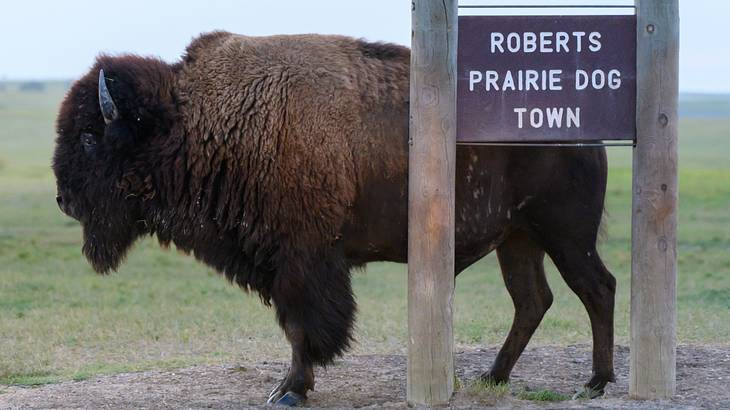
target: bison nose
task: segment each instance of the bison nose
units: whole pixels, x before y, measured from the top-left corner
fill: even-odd
[[[64,211],[63,201],[63,197],[61,195],[57,195],[56,198],[57,203],[62,212],[63,211]]]

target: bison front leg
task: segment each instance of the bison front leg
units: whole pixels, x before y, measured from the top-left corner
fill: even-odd
[[[284,379],[276,385],[269,395],[267,403],[281,405],[293,406],[305,400],[307,391],[314,389],[314,375],[312,361],[307,358],[306,351],[306,335],[302,328],[289,322],[285,328],[285,333],[292,347],[292,355],[291,364],[288,372]]]
[[[313,264],[310,269],[306,269],[300,264],[294,269],[284,269],[278,273],[272,288],[272,297],[277,313],[277,318],[292,348],[292,361],[287,375],[270,393],[268,403],[293,406],[305,400],[308,391],[314,389],[314,377],[313,366],[329,364],[349,347],[356,306],[351,289],[349,269],[344,262],[328,260]]]

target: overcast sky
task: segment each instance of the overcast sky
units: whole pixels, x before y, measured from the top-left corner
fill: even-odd
[[[282,33],[329,33],[344,34],[373,40],[394,42],[408,45],[410,41],[410,0],[120,0],[116,1],[88,0],[14,0],[3,2],[0,29],[0,79],[61,79],[76,78],[88,69],[99,52],[119,53],[124,52],[158,56],[172,62],[178,58],[191,38],[202,32],[219,29],[250,35],[264,35]],[[686,92],[730,92],[730,47],[727,29],[730,0],[681,0],[681,33],[680,90]],[[594,0],[582,0],[587,4]]]

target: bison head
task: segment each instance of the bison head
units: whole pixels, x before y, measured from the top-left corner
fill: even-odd
[[[173,68],[160,60],[132,56],[114,57],[101,56],[89,73],[73,85],[62,104],[57,121],[57,136],[52,168],[57,180],[57,200],[60,210],[82,223],[84,235],[83,252],[96,271],[102,273],[115,269],[136,239],[149,231],[147,219],[149,209],[153,204],[156,191],[155,183],[156,153],[165,138],[169,137],[175,115]]]

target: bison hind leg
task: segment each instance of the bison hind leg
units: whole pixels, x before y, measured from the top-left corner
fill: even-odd
[[[511,233],[497,249],[497,254],[506,287],[512,299],[515,309],[515,314],[511,329],[490,370],[482,375],[482,379],[496,384],[508,382],[511,371],[542,319],[552,303],[553,297],[545,276],[543,267],[544,251],[528,235],[525,231],[518,230]]]
[[[351,342],[356,306],[351,287],[349,267],[343,258],[326,256],[314,261],[301,262],[294,259],[289,261],[286,266],[278,271],[271,290],[271,294],[279,323],[292,347],[292,357],[289,372],[282,382],[274,388],[269,397],[269,403],[295,405],[306,398],[307,391],[314,388],[313,365],[327,365],[349,348]]]
[[[602,395],[608,382],[615,382],[615,376],[613,366],[613,329],[616,280],[604,265],[596,249],[595,244],[587,245],[583,242],[570,244],[555,248],[551,247],[547,250],[565,281],[582,302],[588,314],[591,324],[593,340],[593,373],[591,378],[585,385],[586,391],[583,395],[590,398]]]
[[[603,395],[606,384],[615,381],[613,362],[613,346],[614,334],[613,330],[616,281],[604,264],[596,248],[597,233],[601,218],[601,209],[597,203],[591,214],[582,216],[576,209],[570,209],[566,206],[559,212],[550,213],[538,221],[535,229],[538,233],[541,244],[556,266],[562,277],[573,292],[579,297],[589,316],[592,331],[593,347],[593,373],[591,378],[585,385],[586,390],[582,396],[591,398]],[[576,220],[569,220],[571,215]]]

